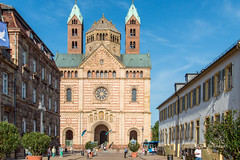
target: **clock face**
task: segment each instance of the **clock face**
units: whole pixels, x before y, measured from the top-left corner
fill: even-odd
[[[106,100],[107,96],[108,96],[108,92],[106,88],[102,87],[101,87],[97,89],[95,93],[96,94],[96,98],[99,100]]]

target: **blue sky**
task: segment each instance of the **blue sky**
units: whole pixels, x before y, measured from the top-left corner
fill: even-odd
[[[156,107],[169,97],[174,91],[174,82],[184,82],[185,73],[195,73],[203,68],[232,44],[240,38],[240,0],[135,0],[135,5],[141,18],[140,51],[142,53],[150,52],[152,60],[151,81],[151,100],[152,126],[158,119],[158,114]],[[61,53],[67,53],[67,19],[75,2],[74,0],[1,0],[1,3],[11,5],[15,8],[55,55],[58,50]],[[103,13],[108,20],[112,20],[116,27],[122,34],[121,47],[121,53],[125,52],[125,17],[131,4],[131,0],[78,0],[78,5],[84,18],[84,34],[90,28],[93,23],[101,18]]]

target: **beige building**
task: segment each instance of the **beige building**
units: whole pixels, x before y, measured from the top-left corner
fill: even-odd
[[[56,63],[63,75],[60,86],[60,112],[61,116],[60,121],[61,125],[60,132],[60,143],[64,146],[73,146],[77,148],[84,146],[87,141],[97,141],[99,145],[106,141],[110,144],[113,143],[113,148],[121,148],[128,144],[130,139],[134,139],[141,143],[146,140],[150,141],[151,124],[150,101],[150,80],[151,61],[150,54],[139,54],[140,43],[140,18],[134,5],[132,4],[125,19],[126,33],[130,35],[126,37],[126,54],[120,54],[121,42],[121,34],[112,22],[106,19],[104,15],[99,21],[95,22],[92,26],[85,34],[86,39],[85,48],[85,54],[82,53],[83,29],[83,18],[77,4],[75,4],[68,19],[68,54],[63,54],[57,53],[55,59]],[[81,134],[85,130],[87,131],[82,137]]]

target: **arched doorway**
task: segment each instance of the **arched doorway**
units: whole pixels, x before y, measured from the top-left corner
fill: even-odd
[[[134,140],[138,141],[137,140],[137,132],[134,130],[133,130],[130,132],[129,141]]]
[[[67,147],[69,147],[73,145],[73,132],[71,130],[67,130],[66,132],[66,136],[65,143]]]
[[[109,135],[107,135],[105,134],[109,131],[107,126],[106,126],[102,124],[101,124],[97,126],[94,131],[94,141],[98,141],[98,145],[99,145],[105,142],[105,141],[109,141]]]

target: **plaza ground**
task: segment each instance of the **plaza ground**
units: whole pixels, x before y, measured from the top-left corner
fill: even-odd
[[[127,158],[124,158],[124,154],[123,151],[118,152],[114,151],[110,150],[112,151],[106,151],[98,152],[97,155],[92,158],[89,159],[94,160],[121,160],[126,159],[131,160],[129,159],[138,160],[167,160],[167,157],[165,156],[154,155],[142,156],[140,152],[138,153],[138,157],[136,158],[132,158],[130,153],[127,154]],[[64,154],[64,156],[63,158],[59,158],[59,156],[57,156],[53,158],[51,156],[51,160],[55,160],[59,159],[66,160],[76,160],[78,159],[83,160],[87,159],[87,157],[85,153],[84,156],[81,156],[80,152],[78,152],[74,154]],[[47,157],[44,157],[43,160],[47,160]],[[179,158],[174,157],[174,159],[176,159],[177,160]]]

